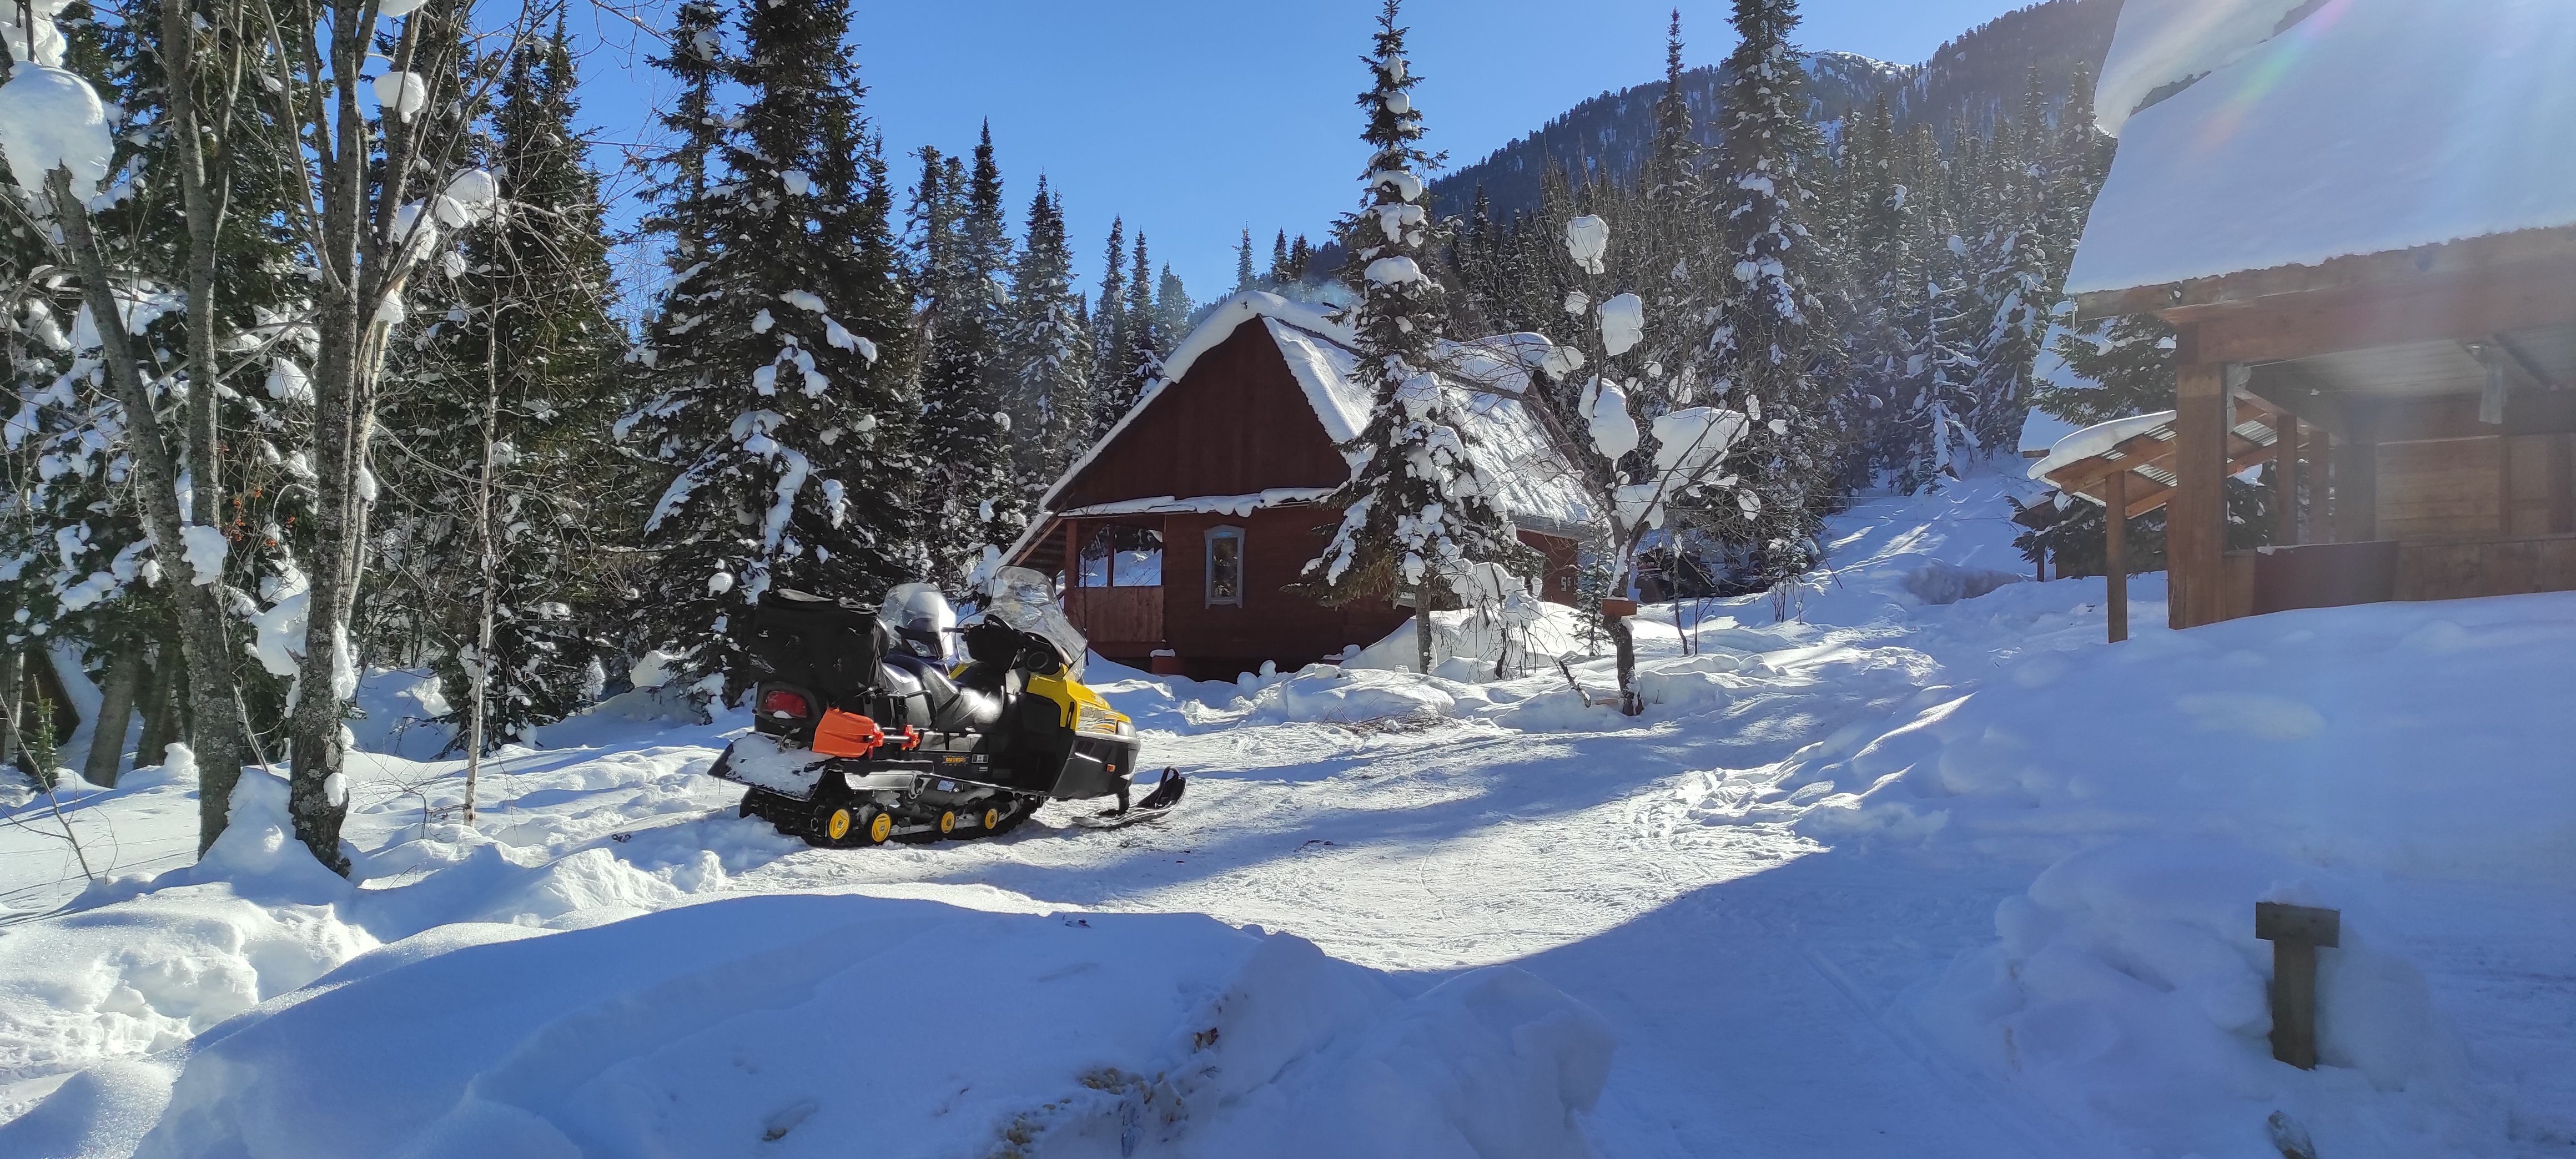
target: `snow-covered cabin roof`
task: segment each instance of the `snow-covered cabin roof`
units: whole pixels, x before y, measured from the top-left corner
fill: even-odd
[[[1170,384],[1181,380],[1200,357],[1224,342],[1247,322],[1264,326],[1328,437],[1338,445],[1356,438],[1364,428],[1375,401],[1357,374],[1356,334],[1318,308],[1263,291],[1244,291],[1216,306],[1166,360],[1164,375],[1049,490],[1041,504],[1053,515],[1103,515],[1146,510],[1193,511],[1219,500],[1226,511],[1320,499],[1303,488],[1278,489],[1255,496],[1151,497],[1067,511],[1056,508],[1059,494],[1127,431]],[[1589,521],[1583,494],[1518,399],[1528,385],[1531,364],[1546,347],[1546,338],[1534,335],[1502,335],[1464,343],[1443,342],[1444,386],[1457,398],[1466,416],[1464,435],[1491,475],[1501,482],[1503,505],[1515,521],[1535,531],[1560,530]]]
[[[2124,290],[2576,223],[2576,3],[2560,0],[2127,0],[2101,86],[2102,126],[2123,139],[2074,261],[2067,287],[2073,294]],[[2188,81],[2188,87],[2129,116],[2143,98]]]

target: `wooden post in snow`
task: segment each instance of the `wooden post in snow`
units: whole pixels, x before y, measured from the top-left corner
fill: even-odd
[[[2129,639],[2129,614],[2126,530],[2128,501],[2126,481],[2132,473],[2124,466],[2113,471],[2106,480],[2107,508],[2105,573],[2108,591],[2109,642],[2116,643]]]
[[[2272,1026],[2270,1038],[2275,1059],[2303,1069],[2316,1068],[2316,949],[2339,946],[2340,912],[2330,909],[2258,901],[2256,908],[2256,937],[2275,943],[2274,975],[2270,987]]]

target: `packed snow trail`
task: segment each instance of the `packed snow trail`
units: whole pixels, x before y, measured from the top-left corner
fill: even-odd
[[[659,718],[649,696],[547,730],[545,751],[513,750],[496,766],[476,836],[435,814],[452,803],[455,762],[426,761],[437,741],[366,721],[351,823],[365,888],[265,878],[257,863],[92,891],[64,915],[0,927],[0,1120],[69,1092],[0,1132],[0,1151],[112,1094],[163,1053],[256,1005],[286,1035],[303,986],[378,942],[417,962],[484,940],[772,894],[873,895],[1005,913],[1175,911],[1307,940],[1410,1000],[1483,966],[1523,969],[1601,1016],[1616,1044],[1584,1129],[1600,1156],[2261,1155],[2263,1115],[2289,1109],[2332,1156],[2551,1154],[2576,1135],[2576,932],[2528,919],[2576,902],[2566,779],[2545,774],[2576,739],[2551,704],[2576,627],[2576,595],[2301,613],[2103,646],[2100,581],[2022,582],[1994,490],[1974,485],[1944,496],[1866,502],[1836,520],[1835,568],[1800,585],[1784,623],[1768,600],[1711,601],[1684,656],[1669,606],[1640,626],[1650,713],[1634,721],[1583,704],[1556,672],[1471,684],[1355,668],[1193,686],[1095,667],[1093,677],[1147,731],[1147,758],[1193,774],[1191,796],[1166,819],[1106,834],[1075,828],[1069,804],[998,840],[818,851],[732,815],[738,792],[701,775],[739,718],[692,725]],[[2336,984],[2417,1020],[2351,1023],[2331,1065],[2312,1076],[2271,1065],[2228,997],[2260,985],[2262,953],[2239,909],[2267,888],[2307,890],[2345,908],[2377,964]],[[139,773],[125,789],[66,798],[137,848],[193,822],[184,788]],[[2388,1089],[2359,1080],[2391,1033],[2466,1051]],[[1115,1100],[1064,1121],[1050,1155],[1120,1135]],[[1020,1034],[1094,1036],[1074,1013],[1031,1008]],[[2147,853],[2070,876],[2061,858],[2126,840]],[[1173,959],[1176,985],[1217,985],[1228,952]],[[1330,1076],[1379,1049],[1353,1039],[1293,1073]],[[1484,1041],[1435,1005],[1409,1024],[1442,1041]],[[1,883],[38,910],[76,889],[24,877]],[[1014,1080],[984,1107],[1047,1103],[1047,1083]],[[1179,1155],[1243,1126],[1210,1119],[1175,1137]],[[2141,577],[2136,623],[2160,622],[2161,583]],[[367,966],[372,1002],[404,1000],[393,975]],[[1581,1106],[1581,1085],[1505,1099]],[[2225,1092],[2175,1085],[2194,1074],[2238,1074]],[[379,703],[420,696],[379,674]],[[1331,1098],[1329,1082],[1263,1097]],[[1606,687],[1604,661],[1575,675]]]

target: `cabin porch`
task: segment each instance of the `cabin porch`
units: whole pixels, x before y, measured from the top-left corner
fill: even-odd
[[[2576,323],[2561,322],[2459,338],[2426,338],[2183,369],[2178,411],[2134,420],[2115,446],[2046,473],[2051,482],[2138,516],[2168,506],[2173,626],[2185,627],[2277,611],[2393,600],[2422,601],[2576,589],[2576,388]],[[2225,477],[2260,469],[2272,491],[2273,524],[2257,550],[2222,552]],[[2114,577],[2113,639],[2125,637],[2125,577]]]

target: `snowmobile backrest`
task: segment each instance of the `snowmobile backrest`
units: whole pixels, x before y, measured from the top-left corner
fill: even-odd
[[[878,683],[880,665],[894,643],[873,610],[789,589],[774,589],[761,595],[744,640],[744,652],[756,678],[803,686],[822,698],[829,707],[851,708],[866,690]]]

